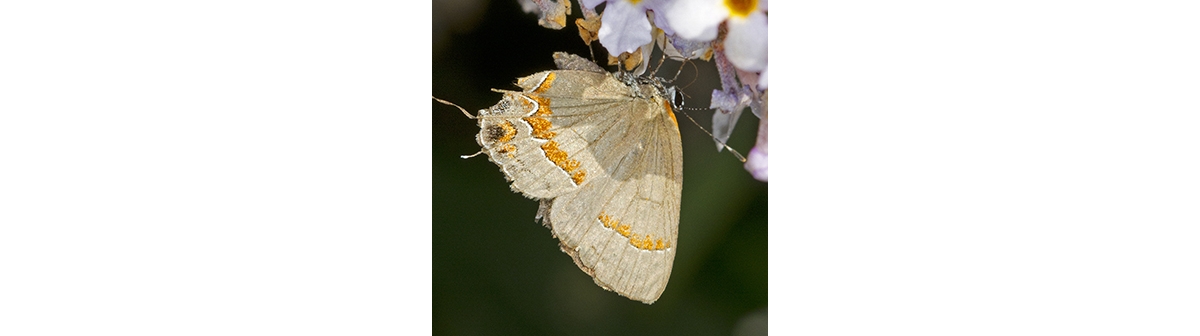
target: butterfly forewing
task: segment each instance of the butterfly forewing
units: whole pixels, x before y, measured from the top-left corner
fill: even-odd
[[[539,212],[561,244],[562,248],[598,285],[635,300],[652,303],[662,294],[670,275],[676,246],[682,179],[682,151],[678,128],[667,101],[657,85],[622,82],[610,73],[578,70],[558,70],[539,73],[517,80],[522,92],[506,92],[502,102],[481,112],[479,143],[510,180],[515,191],[542,201],[544,209]]]

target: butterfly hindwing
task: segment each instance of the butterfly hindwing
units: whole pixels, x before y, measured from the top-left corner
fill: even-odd
[[[665,288],[672,267],[677,236],[682,179],[682,152],[678,126],[659,86],[648,83],[627,83],[608,73],[580,64],[578,59],[561,58],[560,67],[584,69],[547,71],[519,79],[520,92],[506,92],[501,102],[489,109],[481,111],[479,142],[510,180],[515,191],[542,201],[543,207],[539,214],[559,240],[562,248],[599,285],[629,298],[648,303],[655,302]]]

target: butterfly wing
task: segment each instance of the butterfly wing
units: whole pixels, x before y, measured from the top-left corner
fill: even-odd
[[[598,285],[635,300],[652,303],[662,294],[670,275],[677,238],[682,180],[682,151],[678,127],[668,103],[652,85],[628,85],[603,72],[560,70],[543,72],[519,79],[523,92],[507,92],[503,101],[480,114],[480,143],[511,181],[513,190],[543,201],[539,215],[560,240],[561,246]]]

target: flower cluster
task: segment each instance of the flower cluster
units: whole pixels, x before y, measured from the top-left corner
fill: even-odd
[[[582,38],[588,43],[597,40],[610,53],[610,63],[619,63],[627,69],[640,73],[644,71],[652,49],[657,45],[666,55],[675,59],[714,59],[721,78],[722,88],[713,92],[710,107],[721,111],[713,114],[713,131],[718,150],[722,149],[742,111],[747,107],[760,118],[759,135],[745,167],[757,179],[767,182],[767,113],[766,94],[768,86],[767,29],[768,13],[766,0],[579,0],[585,18],[576,20]],[[520,0],[526,11],[541,13],[540,23],[548,28],[561,29],[565,24],[565,15],[570,14],[570,0]],[[596,8],[605,3],[602,13],[597,14]]]

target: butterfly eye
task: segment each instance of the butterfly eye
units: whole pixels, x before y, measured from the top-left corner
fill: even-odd
[[[670,103],[673,109],[678,110],[682,108],[684,104],[684,98],[681,91],[680,93],[675,86],[669,86],[665,88],[665,95],[670,101]]]

